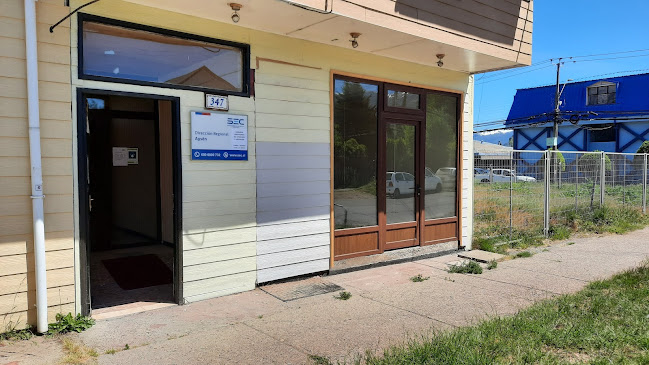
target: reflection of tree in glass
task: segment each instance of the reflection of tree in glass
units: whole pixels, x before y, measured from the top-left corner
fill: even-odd
[[[334,189],[355,188],[374,183],[376,178],[377,138],[377,98],[378,86],[340,80],[336,80],[335,89],[341,91],[334,94]]]
[[[426,105],[426,144],[425,165],[434,172],[441,167],[456,167],[457,147],[457,97],[443,94],[428,94]]]
[[[387,162],[386,164],[388,171],[399,172],[407,172],[415,175],[415,162],[414,158],[415,138],[415,129],[412,125],[398,124],[389,124],[387,127],[386,144],[387,148],[386,153]]]

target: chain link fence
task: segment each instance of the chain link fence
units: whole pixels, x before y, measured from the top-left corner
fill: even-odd
[[[646,154],[634,154],[590,152],[538,151],[511,151],[476,155],[474,162],[474,237],[509,242],[534,237],[546,237],[552,233],[552,229],[575,216],[587,214],[602,206],[635,209],[646,214],[648,158]]]

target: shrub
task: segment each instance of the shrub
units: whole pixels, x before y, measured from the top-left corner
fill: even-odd
[[[451,265],[448,270],[449,273],[459,273],[466,274],[464,273],[473,274],[482,274],[483,271],[481,266],[477,262],[468,260],[461,264],[457,265]]]

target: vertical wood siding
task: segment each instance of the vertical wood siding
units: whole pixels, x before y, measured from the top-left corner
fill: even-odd
[[[0,4],[0,333],[9,325],[22,328],[27,324],[35,325],[35,281],[33,247],[30,166],[27,112],[27,94],[25,57],[24,0],[2,0]],[[48,27],[68,13],[69,9],[59,0],[41,0],[36,3],[39,68],[39,82],[42,161],[45,197],[44,201],[48,299],[51,321],[57,312],[74,312],[73,213],[72,146],[69,43],[70,32],[68,23],[64,22],[55,33],[49,33]]]

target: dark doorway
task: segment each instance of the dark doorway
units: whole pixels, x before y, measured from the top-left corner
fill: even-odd
[[[79,159],[80,227],[83,268],[82,272],[83,308],[86,313],[102,314],[112,311],[134,312],[165,303],[179,302],[179,221],[177,201],[180,177],[178,101],[174,99],[147,96],[87,91],[79,94]]]

